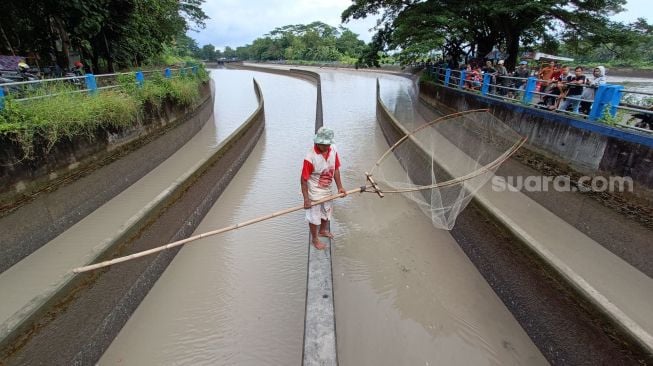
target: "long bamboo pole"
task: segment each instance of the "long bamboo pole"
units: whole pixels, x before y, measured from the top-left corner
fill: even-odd
[[[105,261],[95,264],[79,267],[73,270],[74,273],[80,273],[90,271],[142,257],[196,241],[203,238],[215,235],[234,230],[260,222],[303,209],[303,204],[280,211],[243,222],[219,229],[200,234],[164,245],[143,251]],[[312,203],[311,206],[313,206],[340,198],[345,196],[342,193],[330,196]],[[370,186],[365,186],[359,188],[350,190],[346,192],[347,195],[359,192],[364,193],[368,188],[373,188]]]

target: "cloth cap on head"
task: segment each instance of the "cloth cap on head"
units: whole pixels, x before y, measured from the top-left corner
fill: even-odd
[[[324,145],[329,145],[334,144],[334,134],[333,130],[330,129],[325,127],[321,127],[317,132],[314,138],[314,143]]]
[[[521,60],[520,65],[527,65],[527,61],[522,61]]]
[[[76,61],[74,64],[75,67],[83,67],[83,65],[80,61]]]
[[[504,64],[504,60],[500,60],[499,59],[498,64],[503,65]]]

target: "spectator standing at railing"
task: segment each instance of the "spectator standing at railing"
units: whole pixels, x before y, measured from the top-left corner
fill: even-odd
[[[561,69],[560,67],[560,74],[555,77],[554,78],[555,81],[561,81],[566,82],[569,77],[571,76],[569,66],[565,65],[562,65]]]
[[[574,71],[575,75],[571,76],[567,79],[567,93],[564,99],[560,105],[559,110],[566,111],[570,106],[574,113],[578,113],[579,108],[580,104],[580,98],[583,92],[583,86],[586,82],[586,78],[584,74],[583,75],[584,70],[581,66],[577,66]]]
[[[496,85],[496,77],[497,71],[495,67],[493,66],[492,61],[488,60],[487,62],[486,60],[485,66],[481,69],[484,75],[485,74],[489,74],[491,75],[491,79],[490,84],[495,85]],[[495,93],[496,91],[494,86],[493,85],[491,92],[491,93]]]
[[[528,65],[527,61],[521,61],[518,68],[513,72],[513,76],[517,78],[514,84],[514,88],[522,90],[525,88],[526,79],[529,77],[531,72],[527,65]]]
[[[538,74],[538,79],[546,82],[547,83],[543,86],[548,86],[548,82],[552,80],[553,70],[553,69],[552,65],[548,63],[544,63]]]
[[[592,103],[595,97],[596,89],[601,85],[606,84],[607,81],[606,76],[606,70],[604,66],[598,66],[593,69],[592,79],[587,79],[586,86],[581,96],[582,102],[581,100],[579,111],[584,114],[588,115],[590,111]]]
[[[493,62],[489,60],[487,61],[486,61],[485,65],[482,69],[483,73],[488,73],[492,74],[496,73],[496,69],[494,67],[492,63]]]
[[[515,77],[520,78],[521,78],[521,80],[517,80],[517,84],[514,86],[517,88],[522,88],[526,81],[525,79],[527,79],[530,75],[531,71],[528,67],[528,65],[527,61],[521,61],[518,68],[513,73]]]
[[[461,67],[461,72],[460,76],[462,79],[462,71],[465,71],[464,86],[464,88],[470,89],[472,86],[473,75],[472,71],[472,65],[470,64],[463,64]]]
[[[552,73],[551,80],[552,82],[548,85],[550,86],[545,89],[544,93],[549,94],[553,94],[554,89],[558,88],[557,82],[560,81],[567,82],[567,79],[571,76],[569,72],[569,67],[566,65],[561,65],[555,64],[554,68],[554,72]],[[546,96],[543,96],[542,99],[548,107],[548,105],[545,100],[550,101],[550,99],[547,99]],[[556,104],[556,109],[559,104],[560,97],[558,95]]]
[[[547,95],[544,96],[540,104],[550,110],[554,110],[558,108],[561,100],[561,96],[566,92],[565,87],[562,81],[559,80],[552,82],[551,88],[547,91]]]
[[[554,62],[552,76],[551,74],[551,79],[552,81],[556,81],[559,80],[559,76],[561,75],[562,71],[561,65],[557,62]],[[555,86],[555,83],[552,83],[552,87]]]
[[[503,86],[498,88],[498,94],[502,96],[506,94],[507,89],[504,88],[508,86],[509,80],[509,79],[505,77],[508,76],[508,72],[505,66],[504,65],[504,60],[499,60],[496,67],[496,75],[497,75],[496,79],[496,84]]]
[[[479,65],[475,65],[472,69],[471,76],[471,89],[475,90],[479,90],[481,86],[482,82],[482,70]]]

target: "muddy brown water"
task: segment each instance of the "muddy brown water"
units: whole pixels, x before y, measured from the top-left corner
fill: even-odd
[[[370,194],[356,195],[337,202],[332,228],[336,236],[333,264],[338,356],[340,365],[409,365],[466,364],[482,365],[547,364],[544,358],[449,234],[433,227],[430,220],[412,203],[398,195],[380,199]],[[300,212],[196,243],[181,250],[101,359],[99,365],[187,364],[200,365],[301,365],[308,233]],[[228,135],[254,109],[255,99],[250,82],[254,75],[261,84],[266,106],[266,132],[243,167],[198,227],[199,233],[276,211],[301,202],[298,180],[301,162],[313,134],[315,110],[315,87],[307,82],[279,76],[252,72],[219,70],[212,73],[216,81],[216,114],[218,141]],[[375,76],[381,77],[384,101],[399,114],[411,111],[412,81],[398,76],[325,71],[321,73],[325,125],[334,129],[343,164],[342,173],[346,189],[364,184],[364,173],[388,147],[375,119]]]

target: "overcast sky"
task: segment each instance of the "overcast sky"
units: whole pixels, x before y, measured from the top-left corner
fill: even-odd
[[[350,0],[207,0],[203,5],[203,9],[211,19],[207,20],[205,29],[199,32],[189,32],[189,36],[197,40],[199,46],[210,43],[222,50],[226,46],[236,47],[251,43],[255,39],[278,27],[290,24],[305,24],[318,20],[333,26],[339,26],[341,13],[351,4]],[[627,11],[615,16],[613,20],[630,22],[639,17],[645,17],[649,23],[653,23],[653,2],[649,0],[629,0],[626,6]],[[365,42],[369,42],[374,33],[368,30],[376,25],[376,17],[352,21],[344,25],[359,35]]]

